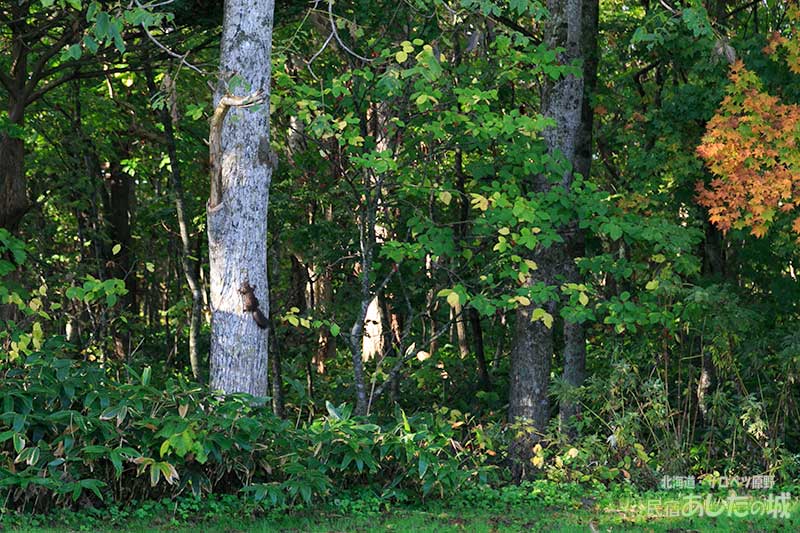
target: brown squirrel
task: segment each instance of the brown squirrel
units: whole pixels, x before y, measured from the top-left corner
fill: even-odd
[[[251,286],[247,280],[242,282],[238,291],[243,297],[244,312],[251,312],[254,320],[259,328],[266,329],[269,323],[267,317],[264,315],[259,306],[259,301],[255,295],[254,291],[256,287],[255,286]]]

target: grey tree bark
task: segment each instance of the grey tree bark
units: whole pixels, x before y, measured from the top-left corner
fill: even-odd
[[[216,107],[210,131],[211,195],[207,206],[212,320],[210,386],[225,393],[243,392],[256,396],[266,396],[268,381],[268,329],[260,327],[256,320],[256,312],[251,309],[252,298],[245,298],[241,291],[246,283],[253,287],[262,318],[269,315],[267,268],[267,214],[269,186],[276,157],[270,148],[268,104],[271,72],[271,48],[274,0],[225,0],[220,67],[221,80],[215,95]],[[247,107],[263,103],[254,109]],[[229,110],[232,116],[226,121]]]
[[[535,442],[539,440],[549,421],[550,416],[549,385],[554,345],[553,332],[540,321],[530,322],[535,304],[518,308],[514,347],[512,351],[509,399],[509,421],[523,424],[525,429],[511,446],[512,475],[518,480],[526,476]],[[542,96],[542,113],[554,120],[555,125],[544,132],[544,138],[550,154],[564,159],[574,165],[581,141],[585,87],[585,79],[581,76],[568,75],[545,84]],[[587,24],[589,12],[597,9],[597,0],[548,0],[547,5],[550,17],[547,22],[546,39],[549,48],[562,50],[559,54],[559,62],[565,65],[584,58],[584,41],[597,32]],[[564,274],[563,269],[569,255],[566,245],[554,245],[549,248],[537,250],[531,257],[539,267],[525,282],[528,287],[539,281],[552,285],[556,283],[556,276]],[[531,177],[531,189],[537,192],[547,192],[553,185],[546,175]],[[570,189],[574,174],[571,169],[561,177],[560,186]],[[548,313],[555,315],[557,303],[551,302],[544,306]]]
[[[581,15],[582,25],[580,44],[580,54],[583,61],[583,80],[584,84],[582,98],[581,121],[578,127],[578,139],[573,161],[573,171],[588,179],[590,175],[591,167],[593,132],[593,109],[590,101],[591,93],[595,90],[599,57],[597,42],[599,5],[597,1],[584,1]],[[583,324],[565,321],[563,326],[564,344],[564,357],[563,380],[572,387],[580,387],[585,379],[586,353],[586,336]],[[577,224],[573,224],[565,234],[566,250],[563,272],[567,281],[580,284],[582,280],[576,264],[576,259],[585,255],[585,244],[584,237]],[[562,401],[559,407],[560,426],[562,431],[574,438],[577,434],[575,427],[571,422],[573,417],[581,415],[580,402],[571,398]]]
[[[373,251],[375,243],[375,211],[374,198],[367,196],[360,210],[359,223],[360,262],[361,270],[359,275],[361,303],[360,311],[350,331],[349,341],[353,363],[354,385],[356,400],[355,413],[359,415],[366,415],[368,404],[364,373],[363,348],[363,338],[369,306],[375,296],[371,289],[370,274],[372,270],[373,258]],[[364,174],[365,190],[369,191],[368,185],[370,178]]]

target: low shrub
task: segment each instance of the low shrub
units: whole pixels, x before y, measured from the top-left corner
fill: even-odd
[[[311,502],[313,497],[328,498],[342,488],[367,487],[383,497],[442,496],[473,480],[490,480],[499,470],[488,461],[494,453],[483,429],[460,412],[447,409],[409,416],[398,408],[393,419],[382,426],[352,415],[350,407],[327,404],[327,415],[301,425],[274,417],[265,402],[241,394],[220,399],[183,379],[173,378],[155,387],[148,367],[140,373],[126,366],[120,380],[107,367],[65,359],[32,355],[22,364],[12,365],[0,375],[0,387],[4,391],[0,419],[0,487],[5,508],[30,511],[99,505],[103,501],[122,502],[175,496],[186,492],[196,494],[245,492],[273,507]]]

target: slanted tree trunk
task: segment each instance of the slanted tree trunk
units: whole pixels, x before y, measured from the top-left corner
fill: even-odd
[[[220,72],[221,78],[215,98],[216,106],[210,133],[211,193],[207,208],[209,245],[210,291],[212,314],[210,388],[226,393],[243,392],[258,396],[266,396],[268,381],[268,329],[257,325],[255,314],[269,317],[267,266],[267,214],[269,186],[276,157],[269,146],[269,98],[271,67],[270,63],[274,0],[226,0],[221,47]],[[247,310],[249,300],[241,292],[244,282],[253,287],[259,306],[256,310]],[[237,76],[236,91],[250,96],[234,96],[228,92],[227,83],[232,76]],[[254,109],[243,108],[256,103],[264,103],[262,107]],[[224,121],[231,106],[230,112],[235,120]]]
[[[599,6],[597,1],[584,1],[581,14],[582,22],[580,41],[580,53],[583,60],[583,79],[584,83],[582,100],[581,119],[578,132],[578,140],[573,161],[573,171],[588,179],[590,175],[592,154],[593,110],[590,100],[591,93],[595,89],[597,77],[598,55],[597,39]],[[581,387],[585,378],[586,354],[586,336],[583,324],[565,321],[563,326],[564,344],[564,361],[563,380],[572,387]],[[585,241],[581,231],[574,222],[568,229],[565,236],[566,250],[562,270],[568,282],[580,284],[582,280],[576,264],[576,259],[585,255]],[[567,399],[561,402],[559,416],[562,431],[574,439],[577,435],[574,425],[570,423],[571,418],[581,414],[580,404],[577,400]]]
[[[164,129],[167,152],[170,162],[170,185],[175,207],[179,233],[181,241],[181,266],[190,291],[192,300],[188,344],[190,366],[195,380],[201,380],[199,356],[197,346],[202,308],[202,292],[197,273],[200,259],[199,254],[195,260],[191,256],[191,249],[192,243],[186,214],[185,197],[177,150],[175,131],[177,117],[173,111],[176,101],[176,90],[174,82],[169,75],[166,75],[163,84],[165,103],[158,113],[160,121]],[[148,69],[147,76],[148,87],[153,97],[157,94],[157,89],[152,73]]]
[[[550,405],[548,393],[553,352],[553,332],[540,321],[531,322],[531,316],[536,304],[518,308],[514,347],[511,356],[511,369],[509,399],[509,421],[522,423],[527,428],[511,447],[512,475],[518,480],[522,479],[530,465],[533,446],[547,426],[550,416]],[[568,162],[574,164],[581,139],[585,86],[583,77],[569,75],[545,84],[542,97],[543,114],[555,120],[555,125],[544,132],[544,138],[551,156],[565,158]],[[549,48],[563,50],[559,55],[560,64],[565,64],[584,59],[583,41],[588,37],[587,32],[596,34],[595,28],[589,27],[587,12],[597,9],[597,0],[548,0],[547,5],[550,16],[547,22],[546,36]],[[539,267],[525,282],[526,287],[540,281],[553,286],[569,254],[563,245],[554,245],[549,248],[537,250],[531,257]],[[537,192],[546,192],[553,186],[546,176],[533,176],[531,182],[531,189]],[[561,178],[560,186],[569,189],[573,180],[573,171],[568,171]],[[550,302],[544,306],[548,313],[555,315],[557,302]]]

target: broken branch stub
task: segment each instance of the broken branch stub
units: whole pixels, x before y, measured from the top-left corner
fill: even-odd
[[[209,141],[209,151],[211,175],[211,180],[209,203],[210,209],[222,203],[222,130],[225,118],[231,107],[245,108],[264,103],[265,96],[261,89],[248,96],[237,96],[226,94],[220,98],[211,119]]]

